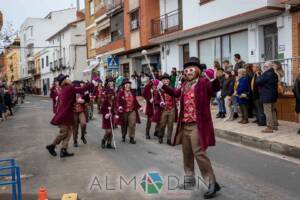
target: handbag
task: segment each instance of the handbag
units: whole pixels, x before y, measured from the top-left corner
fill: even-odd
[[[278,83],[277,92],[278,90],[278,95],[283,95],[283,87],[281,83]]]

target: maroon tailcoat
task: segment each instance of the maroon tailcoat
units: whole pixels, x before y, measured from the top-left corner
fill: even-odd
[[[54,87],[51,87],[50,92],[50,98],[52,99],[52,103],[53,113],[56,113],[57,111],[57,99],[56,99],[58,95],[58,88],[56,86],[52,86]]]
[[[148,118],[152,118],[152,117],[154,113],[154,102],[151,103],[150,100],[152,99],[153,95],[151,91],[152,89],[152,85],[153,85],[151,81],[144,87],[142,94],[142,95],[144,98],[146,102],[146,105],[145,114]]]
[[[125,90],[121,89],[118,91],[117,98],[117,110],[120,106],[121,107],[123,108],[123,112],[118,112],[119,118],[117,121],[117,124],[122,125],[123,123],[123,116],[124,112],[126,109]],[[132,96],[133,94],[134,102],[134,110],[136,113],[136,123],[141,123],[139,113],[138,111],[141,107],[137,100],[136,95],[134,90],[131,90]]]
[[[199,142],[201,149],[205,151],[209,146],[215,146],[215,137],[212,119],[211,115],[210,104],[211,97],[215,96],[216,92],[220,90],[220,84],[218,80],[211,82],[205,77],[200,77],[197,82],[195,86],[195,98],[197,127],[198,131],[199,138]],[[180,110],[178,124],[176,132],[176,136],[174,138],[173,144],[176,145],[181,144],[182,133],[180,130],[182,124],[182,120],[184,115],[183,111],[184,111],[184,101],[182,93],[186,84],[187,83],[183,83],[182,87],[178,89],[173,89],[167,86],[162,87],[165,92],[172,96],[176,97],[180,97]]]
[[[106,97],[105,99],[103,100],[100,112],[102,115],[102,128],[105,129],[112,129],[111,124],[113,124],[113,127],[116,121],[115,116],[116,112],[117,114],[116,109],[115,100],[113,100],[111,104]],[[106,120],[105,115],[109,113],[109,112],[111,112],[112,115],[111,118],[107,119]],[[110,111],[109,111],[108,107],[111,107],[111,111]],[[111,121],[112,119],[112,123]]]
[[[51,121],[51,124],[56,125],[62,125],[73,126],[74,122],[74,105],[76,101],[76,93],[83,93],[88,89],[89,85],[81,88],[76,88],[71,85],[63,85],[59,94],[59,102],[58,109]]]
[[[154,114],[152,118],[152,122],[159,123],[161,119],[162,111],[163,113],[164,109],[165,108],[161,107],[161,105],[159,104],[164,101],[165,103],[165,98],[164,93],[166,92],[162,91],[161,90],[161,94],[163,98],[163,101],[162,100],[160,95],[158,94],[154,96],[154,100],[155,108]],[[178,112],[176,104],[176,99],[177,98],[173,97],[174,106],[175,110],[175,123],[178,119]]]

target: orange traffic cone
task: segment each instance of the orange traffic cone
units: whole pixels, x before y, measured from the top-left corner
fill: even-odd
[[[48,200],[47,195],[47,189],[46,191],[45,187],[40,187],[38,196],[38,200]]]

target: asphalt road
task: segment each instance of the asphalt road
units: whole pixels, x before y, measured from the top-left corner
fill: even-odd
[[[185,191],[173,190],[178,181],[182,182],[183,168],[182,163],[181,146],[171,147],[164,145],[159,145],[156,139],[145,140],[145,121],[137,127],[137,144],[122,143],[119,128],[115,132],[117,150],[104,150],[100,148],[100,141],[103,136],[104,132],[100,127],[99,115],[88,124],[88,145],[80,144],[80,148],[74,148],[70,142],[70,151],[76,153],[74,157],[66,159],[52,158],[44,147],[53,140],[58,131],[56,127],[50,125],[49,122],[52,116],[51,109],[51,103],[48,99],[36,97],[28,97],[25,104],[20,105],[17,109],[15,117],[4,123],[0,124],[0,158],[15,158],[20,166],[23,176],[22,188],[25,199],[37,199],[37,194],[39,187],[43,186],[47,188],[50,199],[60,199],[63,193],[77,192],[81,200],[86,199],[90,200],[107,199],[202,199],[203,188],[200,180],[197,187],[194,191]],[[222,200],[238,200],[296,200],[300,199],[300,161],[258,151],[224,141],[219,139],[216,147],[209,149],[208,154],[212,161],[218,181],[222,185],[222,190],[216,198]],[[145,194],[140,185],[140,181],[145,173],[155,171],[159,173],[163,180],[163,189],[159,194],[151,195]],[[0,187],[0,199],[6,200],[10,188]],[[195,166],[198,176],[200,170]]]

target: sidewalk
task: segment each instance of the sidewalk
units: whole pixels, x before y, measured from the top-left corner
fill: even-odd
[[[224,122],[224,120],[215,118],[216,113],[212,107],[212,113],[214,125],[216,136],[225,139],[235,142],[240,143],[244,145],[253,147],[267,151],[281,154],[298,158],[300,158],[300,135],[297,134],[298,129],[300,128],[300,124],[284,121],[279,121],[279,130],[272,133],[260,133],[266,127],[262,127],[250,122],[255,119],[251,119],[249,124],[239,124],[237,120],[229,122]]]
[[[238,119],[230,122],[226,122],[222,119],[216,119],[216,107],[212,106],[212,114],[216,136],[233,142],[260,149],[271,152],[289,156],[293,157],[300,158],[300,135],[297,134],[298,129],[300,128],[300,124],[284,121],[279,121],[279,130],[273,133],[260,133],[266,127],[260,127],[253,123],[251,123],[244,125],[238,123]],[[145,104],[144,103],[144,99],[138,96],[138,100],[141,105]],[[254,120],[255,119],[251,119],[250,122]]]

